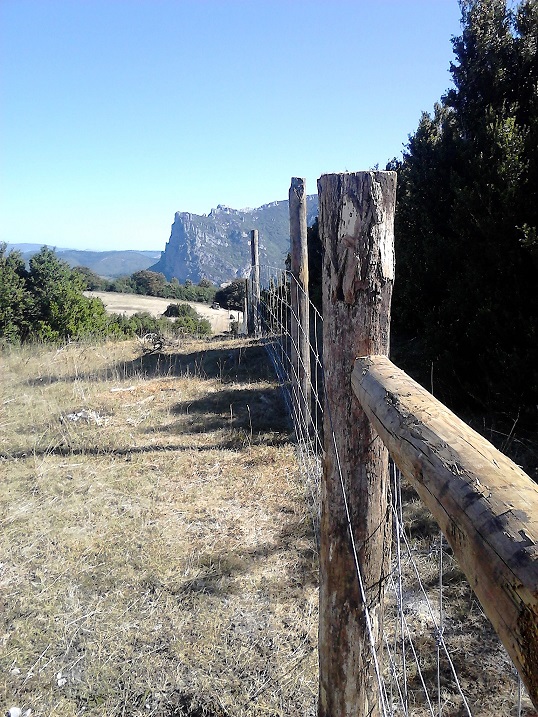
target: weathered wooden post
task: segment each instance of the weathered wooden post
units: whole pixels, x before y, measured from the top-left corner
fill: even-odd
[[[290,241],[291,251],[291,335],[292,339],[293,395],[297,397],[296,411],[299,419],[305,427],[309,427],[311,410],[311,381],[309,331],[308,260],[305,179],[293,177],[289,191]]]
[[[249,294],[249,280],[245,278],[244,283],[243,311],[243,328],[242,332],[245,336],[249,334],[249,306],[250,306],[248,298]]]
[[[260,335],[260,324],[259,311],[261,295],[260,290],[260,276],[259,253],[259,247],[258,230],[255,229],[251,231],[251,267],[250,288],[249,323],[248,334],[256,337]]]
[[[390,310],[394,270],[393,229],[396,182],[395,172],[370,172],[323,175],[318,181],[321,238],[324,246],[323,277],[323,343],[326,395],[324,418],[325,454],[321,509],[319,658],[320,674],[319,717],[373,717],[379,715],[379,692],[374,659],[350,534],[352,533],[371,622],[370,627],[376,654],[380,653],[384,583],[390,568],[390,547],[391,525],[387,506],[388,454],[351,390],[351,375],[356,355],[388,354]]]

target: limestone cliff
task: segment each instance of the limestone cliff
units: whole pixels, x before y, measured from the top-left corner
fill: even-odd
[[[159,261],[149,269],[164,273],[168,280],[175,276],[182,284],[187,278],[196,283],[205,277],[218,284],[248,275],[250,264],[250,231],[258,228],[260,248],[260,264],[282,268],[289,248],[289,219],[288,200],[272,202],[255,209],[237,210],[220,205],[208,214],[200,216],[187,212],[177,212],[168,241]],[[307,197],[307,217],[309,226],[317,215],[317,194]]]

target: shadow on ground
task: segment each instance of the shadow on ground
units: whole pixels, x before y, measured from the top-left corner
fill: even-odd
[[[293,563],[288,570],[273,577],[274,584],[266,587],[279,591],[291,590],[290,586],[294,586],[301,592],[308,586],[317,585],[318,571],[316,544],[312,522],[304,520],[304,515],[289,515],[283,507],[281,524],[273,542],[265,542],[248,549],[231,552],[208,552],[198,557],[196,565],[196,575],[175,581],[162,581],[156,574],[148,573],[141,578],[142,587],[152,594],[165,592],[183,600],[202,594],[218,595],[223,596],[233,594],[235,589],[233,582],[235,578],[251,572],[256,564],[265,565],[270,557],[294,554]]]
[[[209,343],[208,348],[200,351],[172,353],[157,353],[147,354],[130,362],[114,367],[126,378],[133,376],[143,376],[149,378],[160,376],[191,376],[202,379],[218,379],[224,382],[249,382],[274,379],[274,373],[263,345],[255,344],[239,347],[227,347],[211,348]]]
[[[188,430],[182,423],[179,427],[174,423],[167,427],[170,432],[176,431],[198,433],[224,429],[234,430],[241,429],[251,435],[269,432],[289,432],[292,428],[280,388],[258,388],[254,387],[246,389],[239,388],[218,391],[217,393],[209,394],[198,400],[182,402],[173,407],[172,414],[188,418]]]
[[[105,367],[97,371],[67,375],[44,375],[28,380],[27,385],[40,385],[59,382],[71,382],[76,379],[91,380],[108,379],[112,376],[117,376],[119,380],[137,377],[150,378],[172,376],[196,377],[202,379],[218,379],[224,382],[240,382],[245,383],[266,380],[274,380],[274,372],[262,343],[252,343],[242,346],[212,348],[209,341],[206,348],[198,351],[160,352],[145,353],[130,361],[122,361]]]
[[[128,456],[133,453],[174,450],[238,449],[241,440],[273,444],[288,441],[290,437],[291,423],[281,389],[277,387],[257,387],[262,381],[275,381],[273,368],[263,343],[253,342],[240,346],[227,346],[221,342],[217,348],[209,342],[203,350],[167,353],[161,352],[145,354],[126,362],[118,362],[87,374],[80,372],[76,375],[43,375],[28,381],[29,385],[42,385],[79,380],[110,380],[111,375],[120,380],[138,377],[151,378],[172,376],[193,377],[201,379],[217,379],[227,387],[194,401],[178,403],[171,411],[178,419],[158,429],[162,433],[187,435],[218,431],[228,431],[219,437],[218,443],[202,447],[178,445],[156,446],[152,444],[147,446],[81,447],[72,445],[64,431],[58,431],[57,442],[53,439],[42,449],[34,444],[26,450],[11,451],[5,450],[0,453],[0,459],[20,459],[32,455],[75,455],[79,454]],[[234,387],[235,383],[251,385],[247,388]],[[155,433],[154,427],[147,433]]]

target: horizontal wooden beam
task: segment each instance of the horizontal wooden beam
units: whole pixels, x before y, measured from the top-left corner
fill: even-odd
[[[527,474],[461,420],[384,356],[356,358],[352,379],[353,391],[398,467],[413,486],[440,526],[470,584],[511,657],[528,691],[534,706],[538,709],[538,487]]]

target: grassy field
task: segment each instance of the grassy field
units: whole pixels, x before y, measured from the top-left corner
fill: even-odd
[[[11,349],[1,354],[0,475],[0,713],[14,704],[38,717],[111,716],[196,717],[313,716],[317,709],[317,552],[305,486],[298,469],[287,416],[263,348],[254,341],[228,339],[184,343],[161,352],[145,353],[138,342]],[[475,717],[516,715],[517,687],[511,666],[461,572],[447,550],[443,600],[447,616],[444,634]],[[420,559],[425,583],[435,601],[438,582],[434,552],[439,533],[413,492],[404,486],[406,530]],[[404,610],[420,650],[426,681],[436,686],[436,635],[409,567],[410,586],[404,588]],[[443,716],[454,717],[465,714],[446,665],[442,675]],[[410,715],[428,715],[417,674],[411,667],[408,678],[411,698]],[[390,599],[387,606],[387,631],[394,630]],[[523,700],[523,716],[536,715],[527,699]]]
[[[17,705],[42,717],[85,715],[313,715],[316,695],[317,567],[315,544],[280,393],[268,371],[262,347],[229,341],[190,345],[180,353],[143,355],[135,343],[16,350],[2,355],[0,487],[1,533],[0,544],[0,644],[0,706]]]
[[[87,291],[86,295],[101,299],[109,313],[124,314],[129,317],[138,312],[147,312],[156,317],[161,316],[170,303],[188,303],[199,313],[201,317],[210,321],[214,335],[225,332],[230,331],[230,314],[242,322],[242,312],[230,311],[223,309],[212,309],[209,305],[195,302],[179,302],[169,299],[132,294],[127,294],[111,292],[93,292]]]

